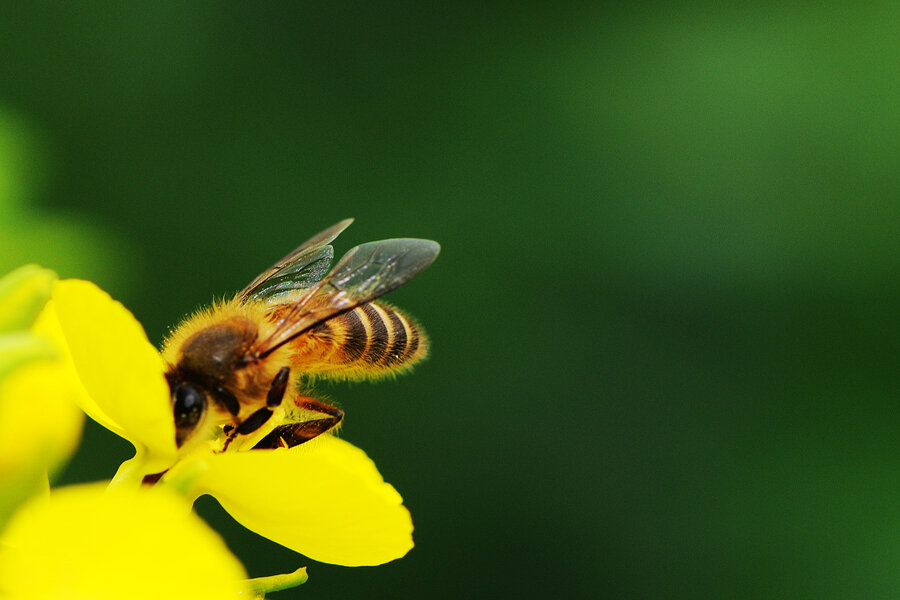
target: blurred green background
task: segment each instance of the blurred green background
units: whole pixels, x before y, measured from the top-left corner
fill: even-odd
[[[275,598],[601,597],[606,598],[875,598],[900,596],[900,413],[897,409],[900,284],[900,10],[895,3],[649,5],[458,3],[128,3],[32,3],[3,7],[0,31],[0,271],[31,261],[96,281],[133,310],[156,343],[184,313],[236,290],[298,243],[342,217],[358,219],[339,240],[338,253],[369,240],[412,235],[440,240],[444,252],[432,268],[389,298],[418,317],[433,338],[433,358],[410,376],[379,384],[335,385],[325,390],[348,411],[342,436],[367,450],[413,511],[417,546],[406,558],[383,567],[350,569],[312,563],[233,524],[212,500],[200,506],[255,577],[310,564],[310,583]],[[108,478],[129,452],[123,441],[91,426],[66,481]]]

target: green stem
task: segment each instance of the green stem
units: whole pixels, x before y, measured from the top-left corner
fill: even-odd
[[[248,582],[256,594],[263,596],[268,593],[289,589],[303,584],[307,582],[308,578],[306,567],[302,567],[291,573],[249,579]]]

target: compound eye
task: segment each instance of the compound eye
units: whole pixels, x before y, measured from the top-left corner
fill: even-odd
[[[174,420],[178,445],[180,446],[184,439],[196,426],[202,417],[206,407],[206,397],[202,391],[189,384],[180,384],[175,388],[173,406]]]

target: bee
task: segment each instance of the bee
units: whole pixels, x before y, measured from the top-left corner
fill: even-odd
[[[178,449],[209,439],[222,440],[221,452],[234,442],[242,448],[263,449],[297,446],[337,427],[344,417],[341,409],[306,395],[301,384],[312,378],[373,379],[406,371],[425,357],[429,346],[424,332],[411,317],[377,299],[415,277],[435,260],[441,247],[434,241],[408,238],[377,241],[355,246],[329,271],[335,251],[330,243],[353,222],[348,218],[319,233],[267,269],[230,300],[221,302],[186,319],[166,339],[162,354],[166,364]]]

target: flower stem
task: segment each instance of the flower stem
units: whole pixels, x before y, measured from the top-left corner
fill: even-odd
[[[302,567],[291,573],[249,579],[248,582],[256,594],[263,596],[268,593],[289,589],[303,584],[307,582],[308,578],[306,567]]]

